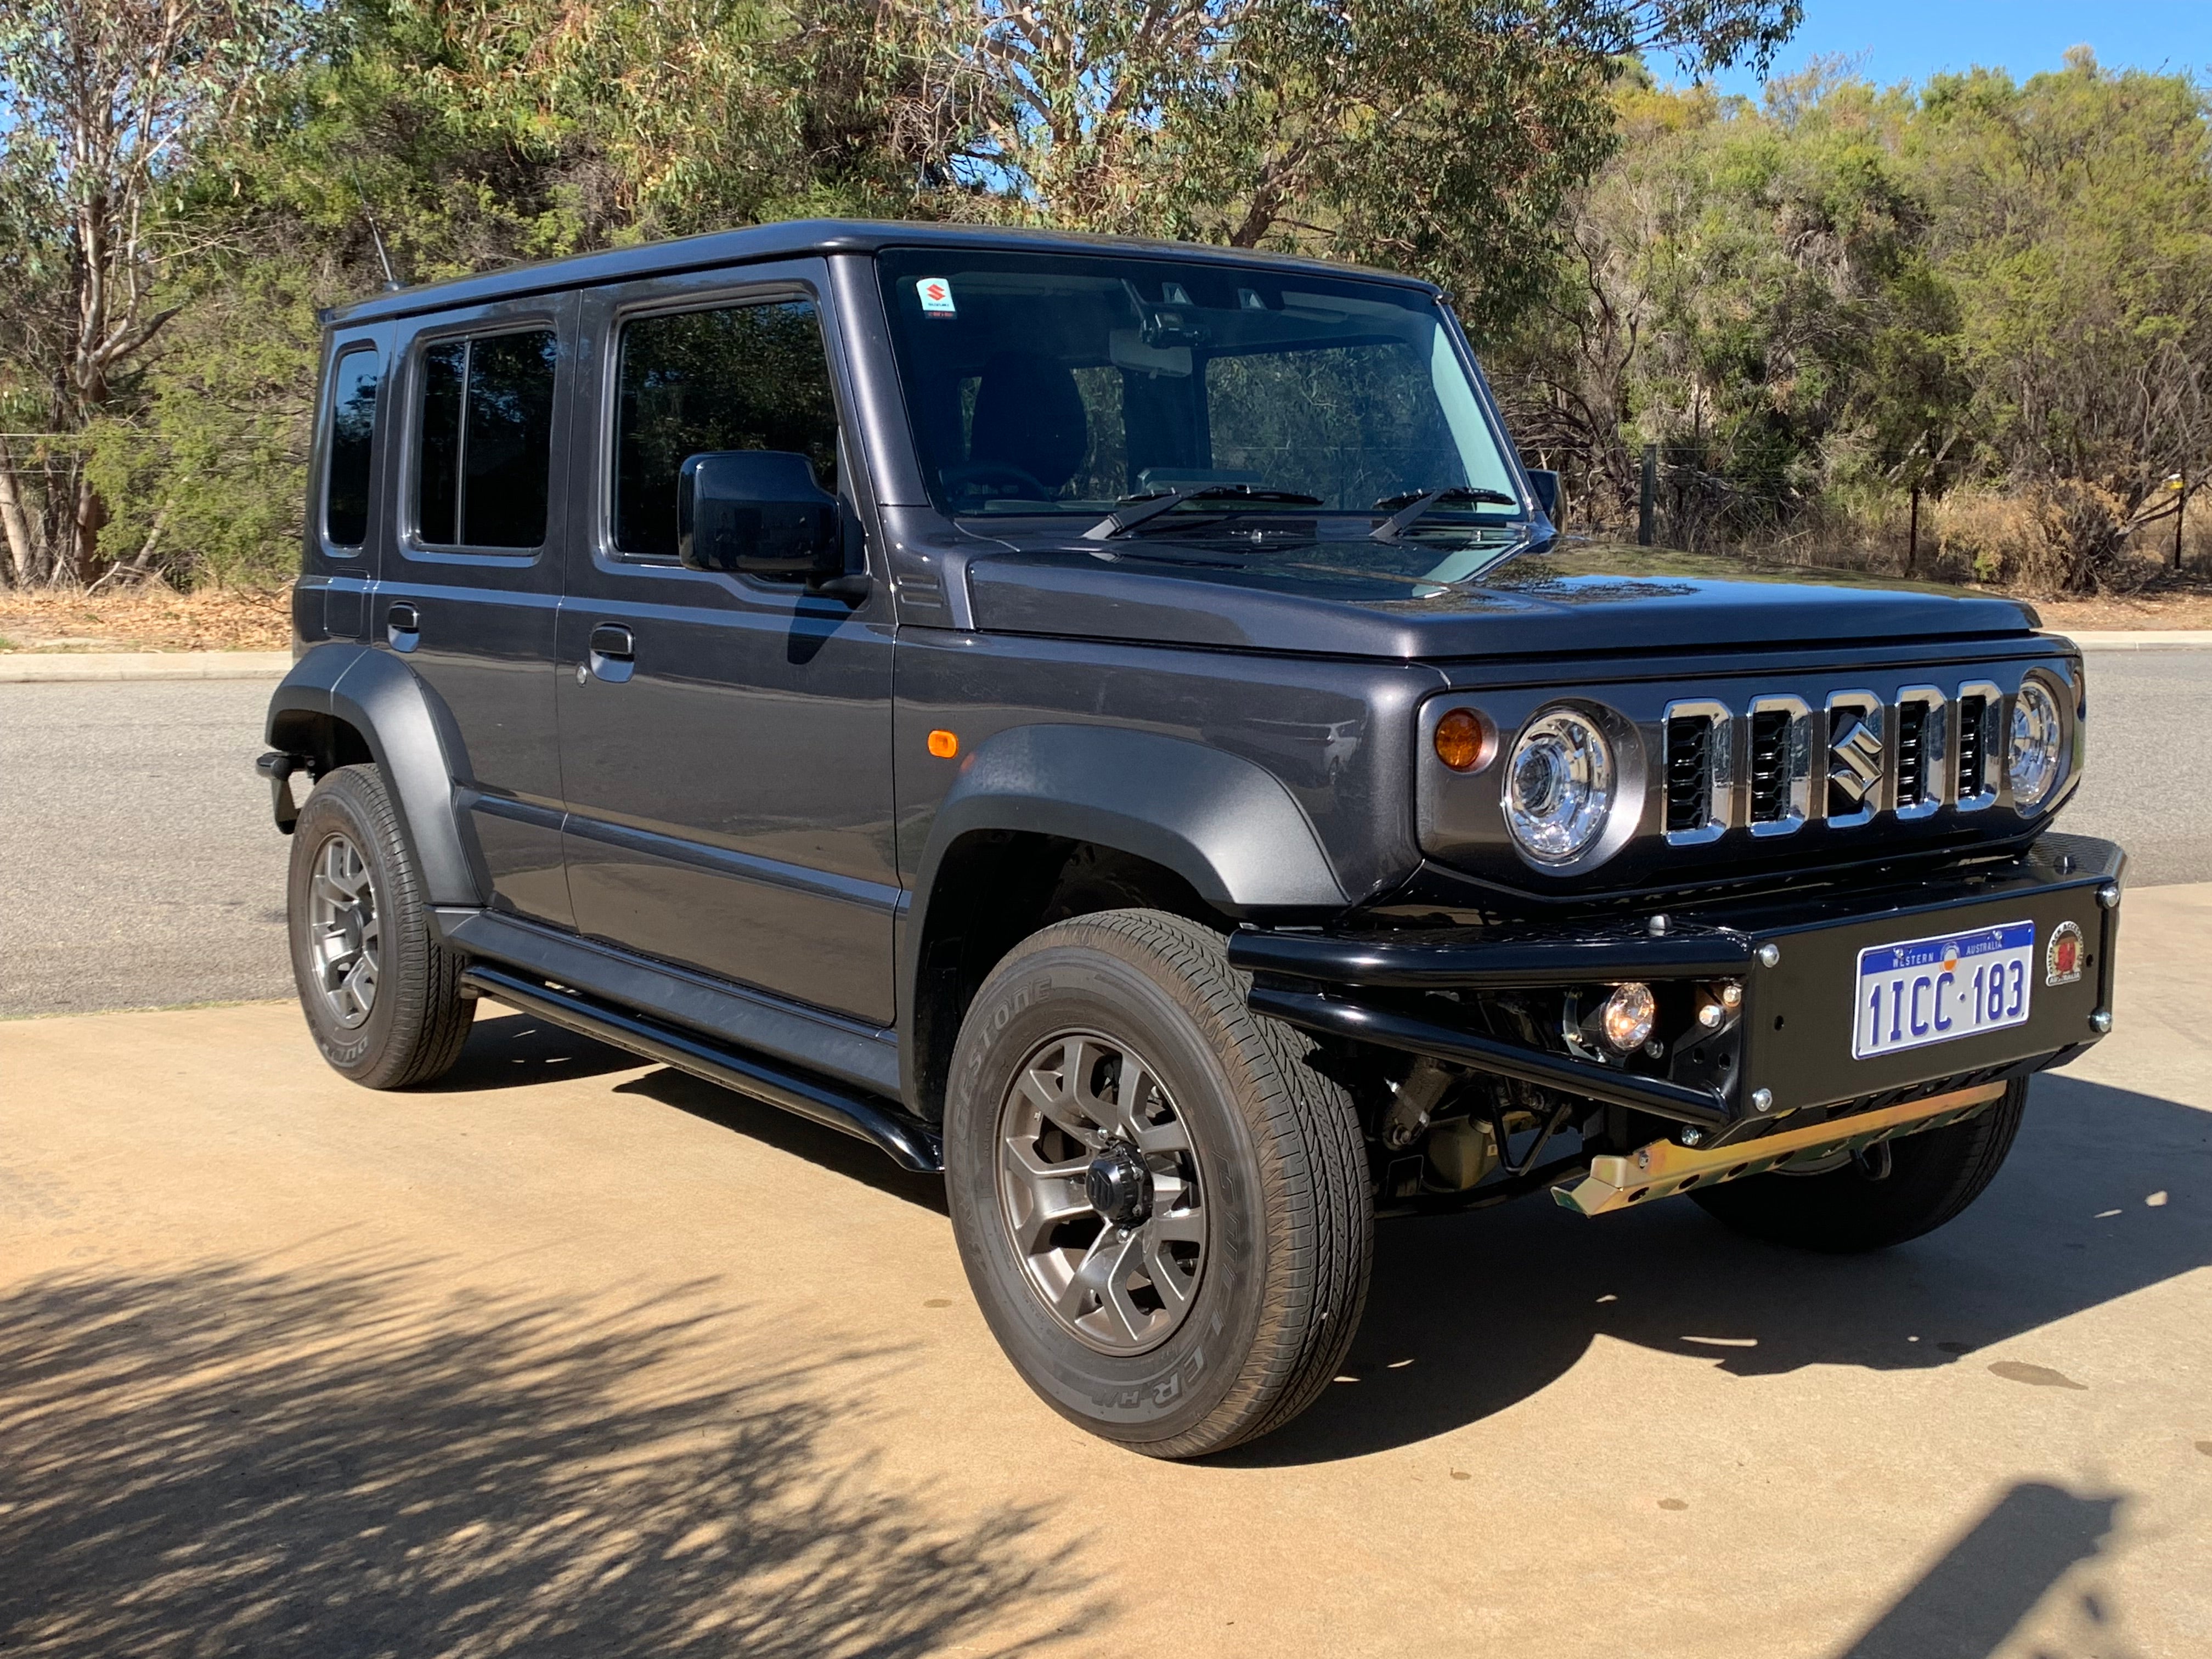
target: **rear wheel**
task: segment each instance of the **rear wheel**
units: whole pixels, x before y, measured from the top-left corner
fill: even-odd
[[[327,1062],[351,1079],[373,1088],[395,1088],[430,1081],[452,1067],[465,1042],[476,1006],[459,994],[463,958],[443,945],[432,929],[417,872],[380,775],[373,766],[357,765],[336,769],[320,780],[295,825],[288,893],[289,932],[296,988],[311,1032]]]
[[[1875,1156],[1847,1159],[1838,1167],[1814,1175],[1772,1172],[1696,1190],[1690,1195],[1710,1213],[1736,1231],[1771,1242],[1828,1253],[1863,1253],[1902,1243],[1942,1226],[1966,1209],[1991,1182],[2015,1138],[2024,1110],[2027,1081],[2014,1081],[1997,1102],[1965,1122],[1893,1139],[1874,1149]]]
[[[1217,934],[1158,910],[1125,910],[1083,916],[1049,927],[1018,945],[994,970],[969,1009],[953,1059],[945,1122],[948,1198],[964,1266],[986,1317],[1018,1371],[1050,1406],[1089,1431],[1156,1457],[1196,1457],[1267,1432],[1302,1412],[1336,1372],[1357,1329],[1370,1266],[1372,1209],[1364,1152],[1349,1098],[1308,1065],[1309,1039],[1249,1012]]]

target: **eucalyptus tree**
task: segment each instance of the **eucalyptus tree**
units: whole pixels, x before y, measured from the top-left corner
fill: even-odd
[[[1253,247],[1295,248],[1425,273],[1451,285],[1476,329],[1486,332],[1523,306],[1550,269],[1559,206],[1610,154],[1615,142],[1610,84],[1625,54],[1659,52],[1696,75],[1743,59],[1763,65],[1797,23],[1799,0],[1071,0],[1048,7],[1016,0],[889,0],[880,24],[915,70],[891,126],[921,156],[931,210],[1123,233],[1168,234]]]
[[[0,165],[7,185],[11,246],[0,262],[8,276],[4,372],[16,410],[38,410],[61,433],[75,431],[113,406],[176,310],[154,300],[163,238],[162,192],[170,173],[207,139],[238,125],[270,75],[291,61],[306,40],[307,9],[295,0],[5,0],[0,6]],[[44,562],[52,580],[75,580],[94,560],[106,508],[82,468],[63,464],[34,485],[22,475],[10,451],[0,455],[0,509],[19,580]],[[27,503],[40,505],[47,548],[33,545]]]

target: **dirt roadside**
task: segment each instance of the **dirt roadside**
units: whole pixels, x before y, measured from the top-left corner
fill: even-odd
[[[270,590],[214,589],[184,594],[159,585],[139,591],[88,593],[39,590],[0,590],[0,650],[84,652],[275,651],[288,648],[291,640],[290,589],[289,584]]]

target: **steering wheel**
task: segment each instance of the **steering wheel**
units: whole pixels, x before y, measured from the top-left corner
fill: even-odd
[[[949,494],[965,495],[978,486],[992,483],[1012,486],[1012,491],[1028,499],[1052,500],[1054,493],[1026,471],[1010,464],[994,461],[975,461],[940,468],[940,481]]]

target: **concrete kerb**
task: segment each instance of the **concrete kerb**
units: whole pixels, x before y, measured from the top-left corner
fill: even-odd
[[[183,680],[278,679],[289,670],[294,659],[289,650],[155,653],[0,653],[0,684]]]
[[[2212,649],[2212,629],[2131,630],[2070,630],[2061,628],[2047,629],[2069,638],[2086,650],[2177,650]]]

